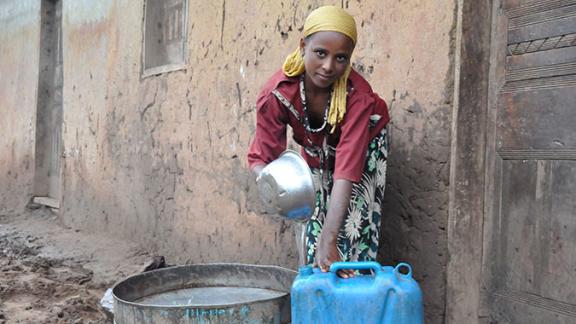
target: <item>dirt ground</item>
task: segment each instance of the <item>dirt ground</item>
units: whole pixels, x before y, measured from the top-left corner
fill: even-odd
[[[92,234],[60,226],[57,219],[49,210],[40,209],[15,217],[0,216],[0,324],[17,323],[84,323],[89,324],[112,323],[111,319],[101,307],[99,303],[107,288],[126,277],[140,272],[152,257],[145,252],[126,242]]]

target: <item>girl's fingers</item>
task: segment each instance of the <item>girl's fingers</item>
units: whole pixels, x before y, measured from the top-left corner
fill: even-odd
[[[350,277],[349,276],[346,271],[342,270],[341,270],[339,271],[338,271],[337,275],[342,278],[346,279]]]

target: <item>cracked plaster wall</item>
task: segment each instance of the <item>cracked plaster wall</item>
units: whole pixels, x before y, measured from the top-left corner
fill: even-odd
[[[40,2],[32,0],[8,1],[0,2],[0,176],[0,214],[11,214],[23,210],[32,196],[34,173],[34,160],[37,89],[38,83],[40,44]]]
[[[330,3],[346,7],[356,18],[359,29],[359,43],[353,59],[356,67],[389,104],[392,120],[390,127],[392,144],[385,204],[383,236],[380,259],[387,263],[403,260],[411,263],[425,293],[427,323],[441,323],[444,317],[449,157],[453,83],[455,1],[394,1],[390,0],[342,1],[190,1],[188,21],[188,69],[141,79],[143,1],[114,0],[76,0],[63,2],[64,105],[61,219],[69,226],[105,232],[137,242],[168,257],[170,262],[243,262],[297,267],[297,257],[290,223],[262,214],[257,202],[256,189],[246,166],[245,154],[255,125],[255,101],[260,85],[281,65],[286,54],[295,48],[304,19],[310,8]],[[2,47],[0,93],[1,127],[17,135],[1,138],[0,174],[2,178],[2,208],[14,205],[9,198],[25,196],[31,185],[30,166],[33,152],[35,96],[31,92],[37,81],[37,44],[22,39],[37,39],[39,31],[37,18],[30,18],[29,25],[0,34]]]

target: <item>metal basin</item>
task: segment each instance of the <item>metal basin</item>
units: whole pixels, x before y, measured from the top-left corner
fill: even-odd
[[[112,291],[114,299],[114,319],[116,324],[154,324],[177,323],[290,323],[290,299],[289,294],[292,283],[296,275],[296,271],[274,266],[263,266],[239,264],[197,264],[156,270],[132,276],[114,286]]]
[[[268,212],[278,214],[292,220],[305,221],[311,217],[314,211],[315,205],[315,192],[312,175],[311,171],[304,159],[298,153],[288,150],[283,153],[278,158],[267,165],[261,172],[257,180],[261,200]]]

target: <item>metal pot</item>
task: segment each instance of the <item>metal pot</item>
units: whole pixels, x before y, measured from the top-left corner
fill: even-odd
[[[315,190],[311,171],[305,160],[296,152],[290,150],[286,150],[276,159],[263,168],[257,180],[261,200],[268,212],[278,214],[291,220],[302,221],[308,220],[313,214],[315,207]]]
[[[112,291],[114,302],[114,319],[116,324],[133,324],[232,323],[290,323],[290,287],[296,275],[294,271],[280,267],[240,264],[193,264],[150,271],[132,276],[115,285]]]

